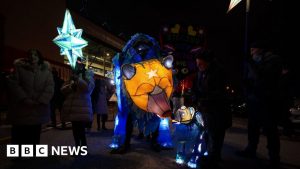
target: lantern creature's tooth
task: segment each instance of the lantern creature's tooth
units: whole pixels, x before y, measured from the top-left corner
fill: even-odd
[[[151,95],[153,95],[161,93],[163,91],[159,86],[155,86],[154,90],[151,92]]]

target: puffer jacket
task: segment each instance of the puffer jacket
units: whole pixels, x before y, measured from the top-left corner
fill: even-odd
[[[46,61],[42,64],[35,67],[28,62],[24,59],[18,59],[14,61],[15,71],[7,80],[9,92],[9,97],[10,103],[8,117],[8,123],[15,125],[32,125],[41,124],[49,122],[50,113],[50,109],[49,104],[54,92],[54,85],[53,78],[52,74],[50,70],[50,64]],[[33,105],[29,105],[24,103],[25,99],[30,99],[36,103]]]
[[[85,80],[80,77],[79,76],[78,80],[73,83],[73,84],[69,82],[62,87],[62,91],[65,95],[66,98],[62,109],[62,121],[78,121],[89,122],[93,120],[93,115],[91,98],[91,94],[94,88],[94,82],[93,78],[86,78],[89,80]],[[76,89],[73,87],[76,86]]]

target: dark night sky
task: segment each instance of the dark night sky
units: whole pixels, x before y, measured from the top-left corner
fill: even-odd
[[[137,32],[143,32],[157,37],[159,29],[162,24],[177,23],[189,23],[203,25],[216,25],[225,15],[229,1],[212,0],[176,1],[162,1],[158,2],[154,1],[141,1],[134,0],[120,1],[112,0],[108,1],[88,0],[69,0],[68,3],[69,7],[78,11],[83,8],[85,3],[85,10],[81,10],[81,14],[101,25],[105,24],[105,27],[109,30],[117,34],[122,33],[130,36]]]
[[[207,31],[207,37],[208,47],[214,50],[227,67],[233,83],[240,81],[242,64],[244,57],[245,17],[245,4],[246,0],[242,0],[230,13],[226,13],[230,0],[200,0],[170,1],[166,0],[157,1],[129,0],[125,1],[113,0],[102,1],[96,0],[67,0],[67,6],[74,11],[78,12],[95,23],[102,26],[110,32],[126,40],[132,35],[138,32],[145,33],[157,38],[162,25],[178,23],[181,24],[191,24],[205,27]],[[251,5],[248,19],[249,23],[248,28],[248,44],[257,39],[269,39],[277,49],[278,53],[282,55],[293,68],[298,71],[298,65],[299,61],[298,57],[294,57],[293,52],[288,48],[292,45],[288,37],[293,37],[294,30],[292,30],[293,21],[290,17],[292,13],[283,2],[283,0],[251,0]]]
[[[72,9],[79,12],[84,16],[92,20],[99,25],[104,25],[105,28],[117,35],[121,33],[125,34],[127,37],[137,32],[143,32],[157,37],[160,26],[167,23],[182,23],[202,25],[212,29],[237,29],[234,27],[238,26],[241,32],[245,31],[239,27],[244,28],[245,16],[244,18],[245,8],[244,10],[245,0],[244,0],[239,4],[227,15],[226,12],[230,0],[198,0],[170,1],[166,0],[162,1],[130,0],[125,1],[113,0],[102,1],[96,0],[67,0],[67,6]],[[262,34],[278,32],[283,21],[282,11],[282,4],[280,0],[251,0],[251,12],[249,18],[249,33],[256,32],[256,36],[261,36]]]

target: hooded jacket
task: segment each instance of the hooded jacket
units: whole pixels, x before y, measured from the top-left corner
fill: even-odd
[[[70,82],[66,83],[61,89],[64,94],[66,98],[63,105],[62,112],[62,121],[78,121],[89,122],[93,120],[93,115],[91,98],[91,94],[94,88],[94,83],[93,74],[90,70],[86,71],[86,77],[85,79],[79,76],[77,80]]]

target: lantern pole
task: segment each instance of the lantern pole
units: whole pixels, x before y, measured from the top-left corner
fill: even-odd
[[[250,4],[250,0],[246,0],[246,5],[245,9],[246,7],[245,18],[245,35],[244,39],[245,37],[244,42],[244,54],[245,60],[247,59],[248,51],[248,32],[249,18]]]

